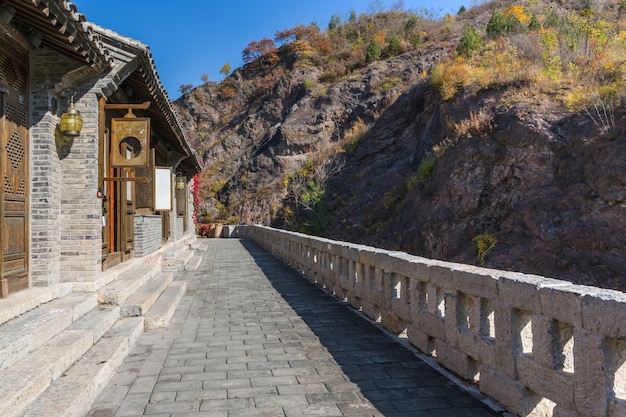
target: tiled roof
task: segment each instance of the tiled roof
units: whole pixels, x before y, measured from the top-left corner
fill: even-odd
[[[148,46],[138,41],[121,35],[87,21],[85,16],[79,13],[76,6],[68,0],[0,0],[0,6],[13,9],[14,14],[11,24],[26,33],[36,32],[41,35],[41,46],[51,49],[84,62],[100,72],[117,72],[116,85],[111,85],[111,93],[124,83],[135,91],[134,99],[153,102],[149,114],[165,138],[176,147],[176,152],[184,155],[184,163],[191,171],[200,172],[201,166],[182,129],[180,120],[159,78],[153,58]]]
[[[17,26],[24,25],[42,35],[41,40],[42,46],[58,51],[83,61],[101,71],[108,69],[112,60],[98,43],[85,25],[86,21],[85,16],[78,13],[75,5],[70,2],[62,0],[2,0],[5,6],[12,7],[14,11],[13,25]]]
[[[189,143],[183,130],[178,114],[172,105],[168,95],[160,80],[153,57],[148,46],[139,41],[126,37],[115,32],[86,21],[85,26],[92,32],[94,37],[109,56],[113,58],[113,71],[119,71],[120,85],[125,84],[133,90],[133,98],[142,101],[151,101],[153,106],[149,109],[150,117],[159,124],[162,132],[166,129],[170,132],[169,137],[176,140],[180,151],[193,160],[185,160],[186,166],[191,164],[196,172],[200,171],[200,163]]]

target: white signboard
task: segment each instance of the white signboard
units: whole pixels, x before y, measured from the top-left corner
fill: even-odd
[[[155,167],[154,184],[155,187],[154,192],[154,211],[172,211],[172,167]]]

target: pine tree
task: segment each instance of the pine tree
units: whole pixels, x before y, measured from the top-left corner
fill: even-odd
[[[381,47],[380,46],[376,40],[377,39],[372,39],[367,49],[366,58],[366,62],[371,62],[375,61],[379,59],[382,53]]]
[[[479,50],[483,43],[483,39],[479,34],[475,26],[471,24],[467,24],[464,29],[463,34],[459,42],[457,49],[457,53],[463,57],[470,58],[473,54],[475,52]]]

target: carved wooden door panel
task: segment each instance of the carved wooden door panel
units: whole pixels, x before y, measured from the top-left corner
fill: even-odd
[[[20,77],[12,63],[8,61],[0,64],[0,78],[4,81],[10,74],[12,81],[9,87],[0,89],[0,169],[1,173],[0,212],[0,239],[1,243],[0,252],[1,257],[0,268],[0,297],[5,297],[11,293],[28,287],[29,252],[28,247],[28,212],[29,178],[28,151],[29,147],[28,128],[28,106],[26,90],[25,73]]]

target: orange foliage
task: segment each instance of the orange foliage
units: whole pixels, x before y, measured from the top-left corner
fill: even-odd
[[[385,45],[386,32],[384,30],[380,30],[375,33],[374,38],[379,45],[381,45],[381,47]]]
[[[245,63],[249,63],[266,54],[275,50],[275,45],[273,40],[266,38],[264,38],[259,41],[253,41],[243,50],[242,54],[242,58]]]
[[[516,17],[518,20],[524,24],[527,24],[530,20],[529,16],[525,13],[524,8],[522,5],[514,5],[505,9],[503,13],[504,16],[508,16],[512,15]]]

